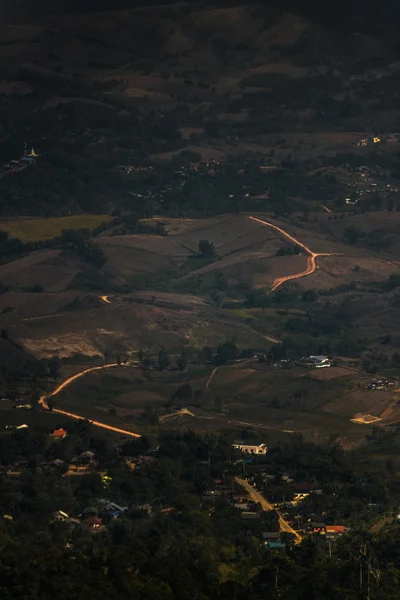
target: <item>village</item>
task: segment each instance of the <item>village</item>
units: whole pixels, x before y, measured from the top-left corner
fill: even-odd
[[[26,143],[24,147],[24,152],[23,156],[18,159],[12,159],[7,163],[0,166],[0,179],[12,174],[19,173],[23,171],[29,167],[35,165],[36,161],[39,156],[36,152],[32,146],[30,153],[28,151]]]
[[[208,484],[199,498],[200,506],[210,517],[217,511],[228,510],[238,529],[259,538],[268,551],[283,551],[288,544],[298,543],[306,537],[317,535],[329,543],[335,543],[343,534],[351,532],[351,524],[358,514],[353,514],[349,504],[340,500],[341,496],[346,497],[347,493],[345,484],[331,484],[315,478],[303,481],[282,464],[276,467],[269,460],[269,448],[265,442],[234,441],[231,445],[231,457],[217,465],[213,465],[213,450],[209,454],[208,461],[199,461],[198,466],[208,472]],[[69,433],[67,427],[59,427],[46,434],[47,458],[38,464],[26,459],[2,466],[3,475],[6,480],[18,482],[35,473],[40,476],[83,481],[95,477],[97,482],[97,496],[85,495],[87,501],[78,512],[71,513],[62,503],[53,513],[49,521],[49,527],[64,526],[72,537],[68,543],[72,544],[79,532],[94,534],[106,534],[109,526],[114,520],[140,514],[144,518],[153,518],[160,514],[167,515],[179,509],[172,504],[166,504],[149,497],[141,503],[126,503],[126,495],[113,491],[113,462],[103,454],[87,448],[75,456],[67,457],[66,449],[70,435],[75,436],[77,431]],[[119,469],[123,469],[134,485],[135,477],[156,467],[162,455],[162,444],[157,444],[144,451],[129,455],[119,452]],[[371,496],[365,503],[365,509],[373,522],[381,517],[384,508]],[[11,436],[29,435],[19,432],[25,427],[21,426],[6,433]],[[13,521],[14,515],[8,511],[1,516],[5,520]],[[367,486],[368,480],[361,481],[358,485]],[[215,469],[221,473],[215,477]]]

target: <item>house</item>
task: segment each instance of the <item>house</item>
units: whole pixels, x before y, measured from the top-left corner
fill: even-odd
[[[11,467],[7,472],[7,476],[11,478],[12,479],[18,479],[22,472],[22,470],[21,469],[17,469],[14,465],[14,467]]]
[[[69,519],[69,515],[66,513],[60,510],[59,510],[54,513],[53,518],[54,521],[61,522],[66,520]]]
[[[257,512],[247,511],[243,511],[241,514],[241,518],[244,520],[251,520],[258,519],[259,516]]]
[[[299,503],[306,499],[309,495],[309,493],[304,493],[296,492],[298,493],[294,493],[294,498],[293,503]]]
[[[110,513],[108,514],[113,514],[117,513],[120,514],[128,510],[128,509],[127,505],[122,507],[112,502],[110,502],[103,507],[103,512]]]
[[[98,529],[102,527],[102,519],[96,516],[92,515],[90,515],[86,520],[86,522],[91,530]]]
[[[279,550],[284,549],[286,548],[286,544],[278,541],[275,542],[273,541],[269,542],[268,541],[267,547],[271,550]]]
[[[315,368],[317,368],[330,367],[331,365],[328,357],[323,355],[311,355],[308,360],[312,363]]]
[[[330,526],[326,525],[325,532],[325,536],[327,540],[332,541],[336,541],[339,537],[345,533],[345,527],[341,525],[335,526]]]
[[[77,460],[78,460],[78,462],[87,464],[92,462],[96,453],[89,451],[85,451],[80,454]]]
[[[235,503],[234,502],[233,507],[238,509],[242,511],[248,511],[249,509],[249,504],[247,503]]]
[[[311,525],[311,531],[314,533],[325,534],[325,528],[326,526],[324,522],[312,522]]]
[[[268,449],[266,445],[264,443],[257,445],[244,444],[243,442],[238,442],[233,444],[233,448],[239,449],[241,452],[249,454],[253,454],[264,455],[267,453]]]
[[[278,532],[264,532],[262,535],[263,541],[266,543],[272,541],[278,541],[279,539],[280,533]]]
[[[67,435],[67,433],[64,429],[61,428],[54,430],[50,437],[61,439],[64,439]]]
[[[32,146],[31,151],[29,154],[26,154],[27,157],[34,158],[38,158],[39,156],[35,151],[33,147]]]

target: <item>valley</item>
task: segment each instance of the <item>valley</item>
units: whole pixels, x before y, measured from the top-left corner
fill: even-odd
[[[201,429],[253,427],[283,435],[302,434],[309,440],[365,436],[373,423],[391,427],[397,420],[396,393],[373,391],[361,387],[371,376],[395,381],[399,374],[400,321],[398,315],[400,198],[398,83],[400,62],[393,38],[373,31],[341,30],[297,13],[259,5],[212,6],[165,3],[161,6],[103,7],[92,13],[68,6],[27,11],[28,2],[13,11],[4,9],[0,48],[0,109],[7,115],[0,133],[0,330],[15,346],[7,360],[30,392],[44,399],[55,390],[53,409],[125,430],[138,432],[176,425]],[[330,355],[333,366],[311,374],[301,360],[310,355]],[[203,394],[204,405],[190,397],[174,405],[175,390],[189,381]],[[109,392],[100,391],[123,368],[122,401],[111,383]],[[22,371],[38,360],[42,373],[31,381]],[[58,365],[55,379],[50,378],[50,365]]]

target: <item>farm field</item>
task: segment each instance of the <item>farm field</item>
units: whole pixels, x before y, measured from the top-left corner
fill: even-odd
[[[232,318],[225,312],[193,296],[188,298],[184,295],[160,293],[152,301],[152,296],[139,294],[111,297],[110,304],[106,304],[96,295],[62,294],[62,301],[57,302],[57,296],[49,296],[48,309],[55,311],[45,314],[46,295],[26,294],[26,299],[20,294],[13,296],[7,294],[0,296],[0,311],[12,306],[12,297],[17,305],[0,316],[0,325],[5,324],[9,332],[23,343],[27,348],[38,356],[49,357],[56,354],[63,358],[77,354],[85,354],[90,357],[103,355],[105,348],[112,352],[136,352],[141,348],[157,353],[161,346],[181,351],[183,346],[191,345],[199,349],[208,344],[217,345],[235,336],[241,346],[267,348],[271,345],[262,334],[245,324],[242,319]],[[40,296],[43,302],[36,301]]]
[[[370,431],[370,425],[360,425],[352,421],[355,415],[380,411],[379,416],[397,417],[397,413],[390,409],[392,401],[388,396],[384,401],[378,394],[373,400],[370,391],[360,388],[361,383],[368,381],[368,376],[338,367],[332,368],[333,379],[324,381],[315,379],[315,373],[305,369],[284,372],[266,367],[261,369],[250,361],[246,364],[221,367],[214,372],[211,366],[194,367],[189,373],[174,374],[168,373],[147,373],[133,367],[122,367],[89,374],[73,383],[55,397],[55,406],[92,418],[111,419],[112,424],[121,426],[122,422],[129,423],[131,428],[142,425],[146,415],[153,414],[153,423],[150,427],[188,426],[195,429],[226,428],[245,427],[272,433],[301,433],[306,439],[317,440],[346,436],[350,439],[360,439]],[[182,384],[189,384],[194,392],[201,391],[197,401],[184,404],[185,410],[180,413],[182,406],[170,401],[176,391]],[[393,422],[389,417],[387,423]]]
[[[303,249],[300,255],[277,256],[278,249],[290,247],[288,239],[275,229],[250,219],[246,215],[222,216],[204,219],[161,219],[169,235],[163,237],[147,234],[104,236],[95,239],[108,258],[99,283],[93,290],[90,267],[76,256],[56,250],[42,250],[0,266],[0,281],[9,288],[0,298],[0,326],[5,327],[31,351],[40,356],[85,354],[89,356],[100,356],[106,348],[113,351],[136,352],[140,347],[155,350],[164,344],[172,349],[188,345],[200,348],[208,344],[215,346],[235,336],[240,346],[265,349],[269,347],[268,338],[283,339],[285,322],[293,313],[293,306],[284,315],[275,310],[249,314],[242,302],[250,289],[268,295],[276,279],[304,272],[309,255]],[[398,323],[388,300],[376,295],[363,302],[365,284],[376,284],[399,272],[396,261],[363,248],[349,246],[336,242],[318,231],[319,223],[315,225],[315,232],[308,223],[306,229],[290,222],[273,220],[263,213],[260,219],[268,219],[313,251],[328,250],[334,255],[317,257],[315,272],[283,283],[280,289],[328,291],[346,283],[361,290],[357,319],[367,319],[374,305],[374,318]],[[208,240],[215,245],[216,257],[208,263],[196,258],[199,240]],[[371,320],[368,331],[372,340],[379,335],[378,324]],[[232,308],[232,298],[243,307],[236,312]],[[44,289],[40,294],[30,293],[35,286]],[[231,308],[224,308],[223,295]],[[103,296],[112,298],[106,303],[102,300]]]
[[[60,235],[63,229],[82,229],[86,228],[92,231],[101,224],[110,221],[112,217],[108,215],[99,215],[87,214],[85,215],[76,215],[63,217],[51,218],[19,219],[7,220],[0,224],[0,229],[8,232],[11,238],[15,237],[19,239],[23,242],[32,242],[54,238]]]

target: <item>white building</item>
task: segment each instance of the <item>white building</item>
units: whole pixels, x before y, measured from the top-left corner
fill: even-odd
[[[309,361],[314,364],[312,365],[316,368],[330,367],[331,365],[329,358],[323,355],[312,355],[309,357]]]
[[[253,454],[264,455],[266,454],[268,450],[267,446],[263,443],[258,445],[250,445],[238,442],[233,444],[233,447],[240,450],[241,452],[249,454]]]

